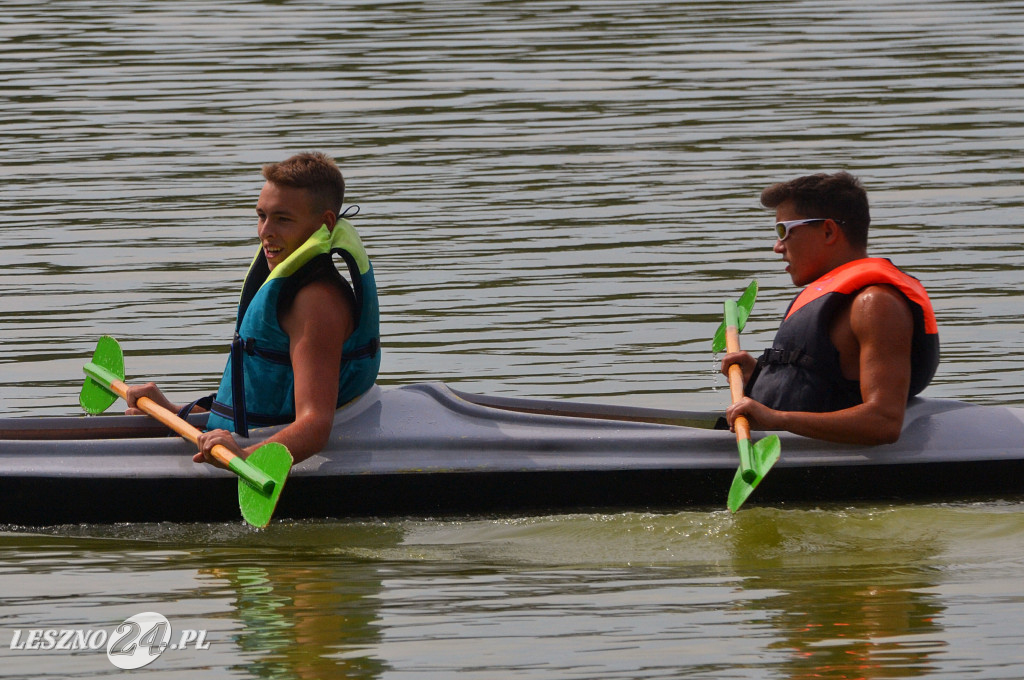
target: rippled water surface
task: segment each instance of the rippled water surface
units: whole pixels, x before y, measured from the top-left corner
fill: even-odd
[[[114,527],[61,527],[34,534],[1,533],[3,600],[2,677],[93,676],[113,671],[105,653],[8,650],[13,629],[109,628],[141,610],[158,609],[178,629],[206,629],[209,649],[166,650],[147,670],[157,677],[181,677],[199,670],[204,677],[527,678],[764,678],[1021,677],[1020,575],[1024,572],[1024,522],[1017,504],[978,505],[792,509],[752,508],[733,517],[726,511],[710,513],[590,515],[442,521],[279,523],[259,533],[237,525],[137,525]]]
[[[262,163],[316,147],[339,159],[382,293],[383,385],[440,380],[470,391],[691,408],[723,408],[728,399],[709,348],[723,301],[757,277],[762,290],[742,342],[751,349],[767,344],[794,289],[772,249],[771,214],[757,206],[764,185],[811,171],[847,169],[863,178],[872,199],[872,254],[889,256],[929,287],[940,324],[944,364],[926,395],[987,403],[1023,403],[1021,310],[1024,2],[746,2],[157,2],[3,2],[0,24],[0,414],[76,414],[82,367],[100,334],[116,335],[125,347],[129,380],[156,380],[181,400],[212,390],[222,369],[239,283],[256,248],[254,210]],[[13,629],[113,626],[139,611],[160,610],[178,628],[209,628],[211,650],[167,653],[147,669],[166,677],[202,669],[205,677],[292,677],[771,678],[947,677],[1021,678],[1024,621],[1019,614],[1023,525],[1017,503],[954,506],[756,509],[733,518],[712,513],[278,525],[258,535],[236,526],[65,527],[41,534],[12,529],[0,537],[0,677],[63,677],[114,672],[105,655],[10,650]]]

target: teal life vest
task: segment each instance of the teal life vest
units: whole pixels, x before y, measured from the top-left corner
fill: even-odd
[[[340,276],[335,267],[332,255],[339,254],[347,264],[355,298],[355,328],[343,345],[337,402],[338,408],[373,387],[380,365],[379,303],[372,266],[356,231],[346,219],[339,218],[332,231],[323,226],[292,254],[271,271],[262,250],[255,257],[245,280],[240,299],[230,357],[210,409],[207,429],[224,428],[248,437],[248,428],[290,423],[295,420],[294,375],[290,360],[288,336],[280,326],[278,314],[282,305],[290,304],[302,286],[325,275]]]

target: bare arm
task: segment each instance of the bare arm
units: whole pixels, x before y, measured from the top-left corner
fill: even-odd
[[[260,446],[270,442],[278,442],[287,446],[297,464],[320,451],[328,442],[335,415],[343,341],[353,332],[352,311],[349,302],[335,286],[319,280],[301,288],[288,312],[281,318],[281,325],[290,338],[290,356],[295,379],[296,420],[264,441],[241,450],[230,433],[224,430],[216,430],[202,434],[199,441],[201,452],[195,456],[195,462],[212,461],[206,454],[216,444],[223,444],[240,455],[246,456]]]
[[[874,445],[895,442],[901,433],[911,375],[910,357],[913,332],[913,320],[908,303],[895,289],[882,285],[865,288],[853,301],[849,311],[849,325],[861,389],[862,403],[839,411],[823,413],[777,411],[747,398],[728,408],[725,416],[730,424],[737,415],[747,415],[755,429],[785,430],[804,436],[836,442]]]

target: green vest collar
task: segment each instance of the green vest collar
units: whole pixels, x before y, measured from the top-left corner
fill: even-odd
[[[276,278],[290,276],[317,255],[332,252],[339,249],[352,254],[360,274],[365,274],[369,269],[369,260],[358,234],[348,220],[342,218],[337,220],[333,230],[329,230],[324,224],[315,232],[295,251],[269,273],[263,285]]]

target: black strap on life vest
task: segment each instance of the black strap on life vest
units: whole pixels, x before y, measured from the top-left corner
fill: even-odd
[[[182,419],[187,418],[194,408],[199,407],[207,410],[208,412],[210,410],[216,393],[213,393],[195,400],[192,402],[182,407],[178,412],[178,417]]]
[[[240,343],[242,351],[251,356],[258,356],[273,363],[290,366],[291,362],[289,353],[262,348],[256,345],[253,338],[241,339],[237,337],[233,344]],[[379,338],[375,337],[365,344],[342,354],[342,361],[348,361],[374,357],[379,350],[381,345]]]

